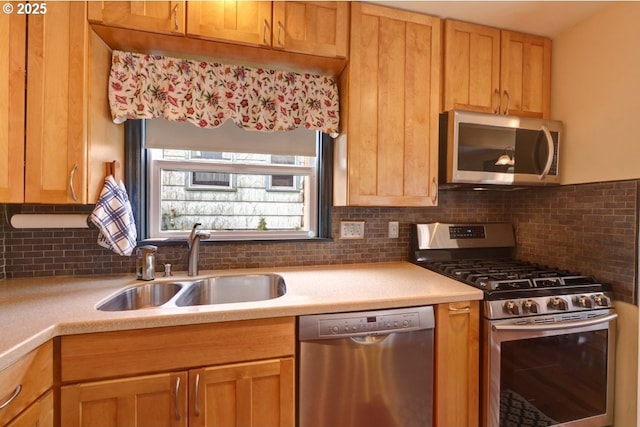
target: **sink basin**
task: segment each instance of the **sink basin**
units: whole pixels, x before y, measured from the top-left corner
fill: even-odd
[[[175,283],[151,283],[143,285],[136,286],[124,290],[110,298],[96,308],[102,311],[119,311],[132,310],[158,307],[166,303],[178,293],[182,289],[182,285]]]
[[[176,306],[187,306],[232,303],[258,301],[271,299],[279,297],[286,293],[286,287],[284,279],[280,276],[275,274],[266,274],[262,275],[249,275],[213,277],[193,282],[176,301]]]

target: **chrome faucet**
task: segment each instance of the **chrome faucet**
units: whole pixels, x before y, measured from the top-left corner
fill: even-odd
[[[210,234],[200,231],[196,231],[197,227],[201,225],[200,223],[195,223],[189,236],[188,241],[188,276],[193,276],[198,275],[199,252],[200,250],[200,241],[202,238],[206,239],[210,237]]]

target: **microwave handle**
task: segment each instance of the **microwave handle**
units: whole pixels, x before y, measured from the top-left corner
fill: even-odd
[[[553,161],[555,152],[555,148],[552,136],[549,130],[546,125],[542,125],[541,129],[543,132],[547,141],[548,147],[548,156],[546,164],[542,174],[538,176],[540,180],[544,180],[548,174],[551,168]]]

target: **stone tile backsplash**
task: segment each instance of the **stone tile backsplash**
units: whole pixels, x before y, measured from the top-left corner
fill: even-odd
[[[635,302],[638,181],[618,182],[531,189],[508,192],[440,191],[439,206],[426,208],[393,208],[333,207],[332,212],[332,240],[317,242],[254,242],[204,243],[201,248],[200,270],[222,270],[234,268],[295,266],[408,260],[410,223],[440,221],[447,222],[512,222],[516,228],[518,241],[518,258],[591,274],[613,285],[617,298],[629,302]],[[97,231],[90,229],[41,229],[15,230],[7,223],[8,212],[91,212],[92,206],[0,205],[0,245],[3,249],[0,265],[1,278],[135,273],[135,257],[121,257],[96,245]],[[159,272],[163,263],[171,263],[174,271],[186,271],[186,243],[160,245],[157,258]],[[365,240],[341,240],[337,238],[340,220],[365,220]],[[388,239],[388,221],[400,221],[400,235],[399,239]]]

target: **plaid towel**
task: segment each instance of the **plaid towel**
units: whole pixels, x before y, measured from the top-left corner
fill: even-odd
[[[109,175],[105,180],[105,184],[95,207],[89,218],[99,229],[98,244],[122,256],[130,256],[136,245],[137,236],[134,217],[125,187],[121,182],[118,186],[113,176]]]

